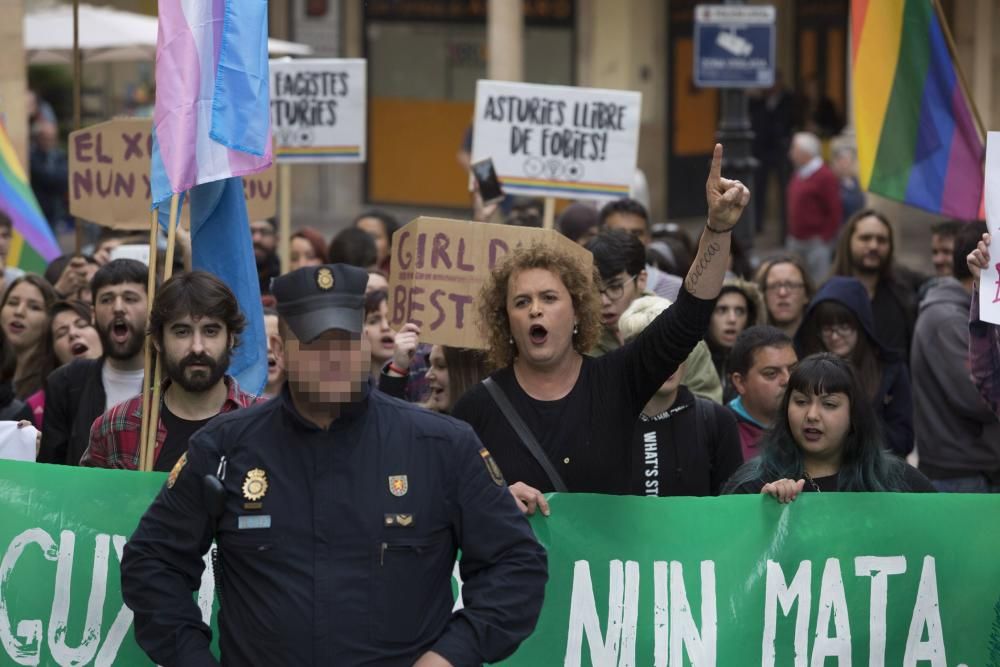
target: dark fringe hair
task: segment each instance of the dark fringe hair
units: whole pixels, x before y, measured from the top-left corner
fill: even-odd
[[[842,458],[838,478],[838,490],[862,492],[906,491],[903,478],[905,464],[886,449],[878,418],[850,365],[835,355],[823,352],[803,359],[791,374],[777,418],[760,443],[760,454],[736,471],[726,488],[733,488],[748,483],[761,481],[767,483],[781,479],[802,479],[805,473],[802,451],[791,432],[788,420],[788,406],[793,392],[809,395],[845,393],[850,401],[850,427],[842,446]]]

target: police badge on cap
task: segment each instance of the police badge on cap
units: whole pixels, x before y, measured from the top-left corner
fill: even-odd
[[[272,281],[272,293],[276,300],[278,313],[300,341],[311,342],[328,330],[337,329],[358,335],[363,331],[364,295],[368,279],[368,273],[361,268],[342,264],[331,264],[315,267],[305,267],[276,278]]]

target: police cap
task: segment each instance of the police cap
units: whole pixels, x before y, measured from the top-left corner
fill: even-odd
[[[327,330],[338,329],[357,334],[362,333],[364,314],[364,296],[368,278],[367,272],[361,268],[344,264],[328,264],[314,267],[305,267],[275,278],[272,283],[272,293],[275,299],[278,313],[300,341],[311,342]]]

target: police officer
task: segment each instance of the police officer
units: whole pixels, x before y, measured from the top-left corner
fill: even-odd
[[[210,633],[192,596],[203,576],[203,558],[214,538],[218,545],[216,573],[222,665],[465,666],[497,661],[511,654],[533,629],[540,610],[547,576],[545,554],[514,502],[495,463],[466,424],[395,400],[368,387],[370,352],[362,327],[366,272],[343,264],[303,268],[273,280],[288,382],[272,401],[218,417],[196,434],[126,546],[122,566],[122,595],[134,614],[136,640],[151,658],[163,666],[218,665],[209,650]],[[451,575],[458,548],[461,552],[464,608],[452,614]]]

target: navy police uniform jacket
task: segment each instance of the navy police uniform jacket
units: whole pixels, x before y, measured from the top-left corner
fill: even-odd
[[[220,556],[219,624],[222,665],[410,665],[429,649],[437,652],[458,667],[496,661],[509,655],[532,632],[541,607],[547,575],[545,553],[518,509],[492,459],[467,425],[369,390],[363,400],[345,405],[340,417],[324,430],[303,419],[295,410],[287,389],[272,401],[218,417],[191,438],[188,450],[126,544],[122,566],[122,592],[133,613],[137,641],[152,659],[164,665],[217,665],[209,651],[210,633],[191,594],[198,589],[214,533]],[[225,490],[225,509],[217,520],[210,517],[204,477],[219,473]],[[460,548],[464,608],[452,614],[451,575]]]

